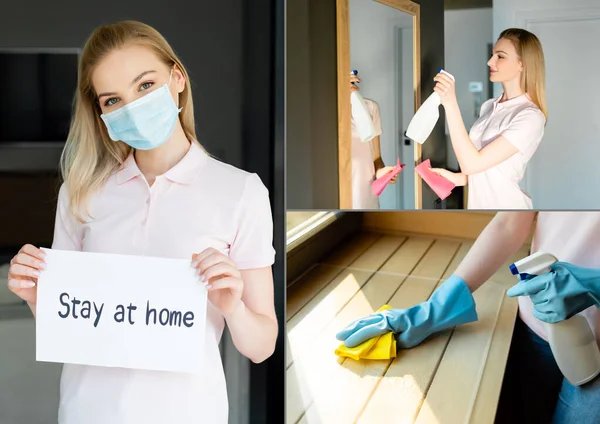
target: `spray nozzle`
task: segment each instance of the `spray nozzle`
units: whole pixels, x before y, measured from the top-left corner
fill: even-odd
[[[442,73],[448,75],[454,82],[455,80],[455,79],[453,75],[444,70],[445,69],[440,68],[438,71],[438,73]]]
[[[537,252],[511,265],[510,268],[512,275],[519,275],[520,279],[526,279],[531,275],[538,275],[550,272],[552,265],[558,261],[553,255],[542,252]]]

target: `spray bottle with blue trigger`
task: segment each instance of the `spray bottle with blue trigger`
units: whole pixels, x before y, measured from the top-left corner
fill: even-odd
[[[360,138],[361,142],[365,143],[370,141],[375,138],[377,133],[370,113],[367,105],[361,94],[357,91],[351,91],[351,97],[352,117],[356,129]],[[353,70],[350,75],[356,75],[359,73],[355,70]]]
[[[578,386],[590,381],[600,374],[600,352],[593,332],[586,318],[580,315],[576,315],[568,319],[555,323],[544,323],[551,350],[559,368],[566,379],[574,386]],[[513,275],[519,275],[520,280],[526,280],[531,277],[551,272],[551,266],[559,260],[552,255],[542,252],[537,252],[511,265],[510,270]]]

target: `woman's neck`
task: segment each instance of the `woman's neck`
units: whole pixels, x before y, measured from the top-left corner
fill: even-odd
[[[170,138],[161,146],[157,148],[149,150],[135,150],[135,159],[138,167],[145,177],[149,185],[152,185],[157,176],[162,175],[177,164],[187,153],[191,145],[185,134],[179,120]]]
[[[509,100],[521,96],[524,92],[521,87],[520,82],[520,78],[517,78],[510,81],[502,82],[504,93],[501,102]]]

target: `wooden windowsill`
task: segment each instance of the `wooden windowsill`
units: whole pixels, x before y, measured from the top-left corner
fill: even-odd
[[[394,307],[408,307],[426,300],[441,281],[451,275],[474,241],[422,235],[379,234],[365,230],[305,272],[287,290],[286,358],[286,423],[400,422],[415,423],[469,422],[478,424],[493,423],[517,311],[517,301],[505,295],[506,290],[516,282],[508,269],[509,264],[527,255],[528,246],[524,246],[490,280],[474,293],[479,316],[479,321],[440,333],[412,349],[400,350],[395,360],[361,361],[338,358],[333,352],[339,344],[334,335],[352,320],[370,314],[386,303]]]
[[[293,282],[313,264],[321,260],[350,236],[360,230],[362,223],[363,214],[359,212],[354,212],[350,213],[337,213],[334,219],[322,226],[317,230],[312,231],[309,237],[306,237],[295,245],[293,249],[287,249],[286,256],[287,260],[286,265],[286,276],[288,284]]]

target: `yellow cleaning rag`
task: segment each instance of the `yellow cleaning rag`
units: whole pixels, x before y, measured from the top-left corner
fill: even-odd
[[[355,347],[351,348],[346,347],[343,343],[335,350],[335,355],[342,357],[348,357],[355,360],[364,359],[377,360],[394,358],[396,355],[396,341],[394,333],[390,332],[380,336],[372,338]],[[385,305],[376,311],[379,312],[393,308],[389,305]]]

